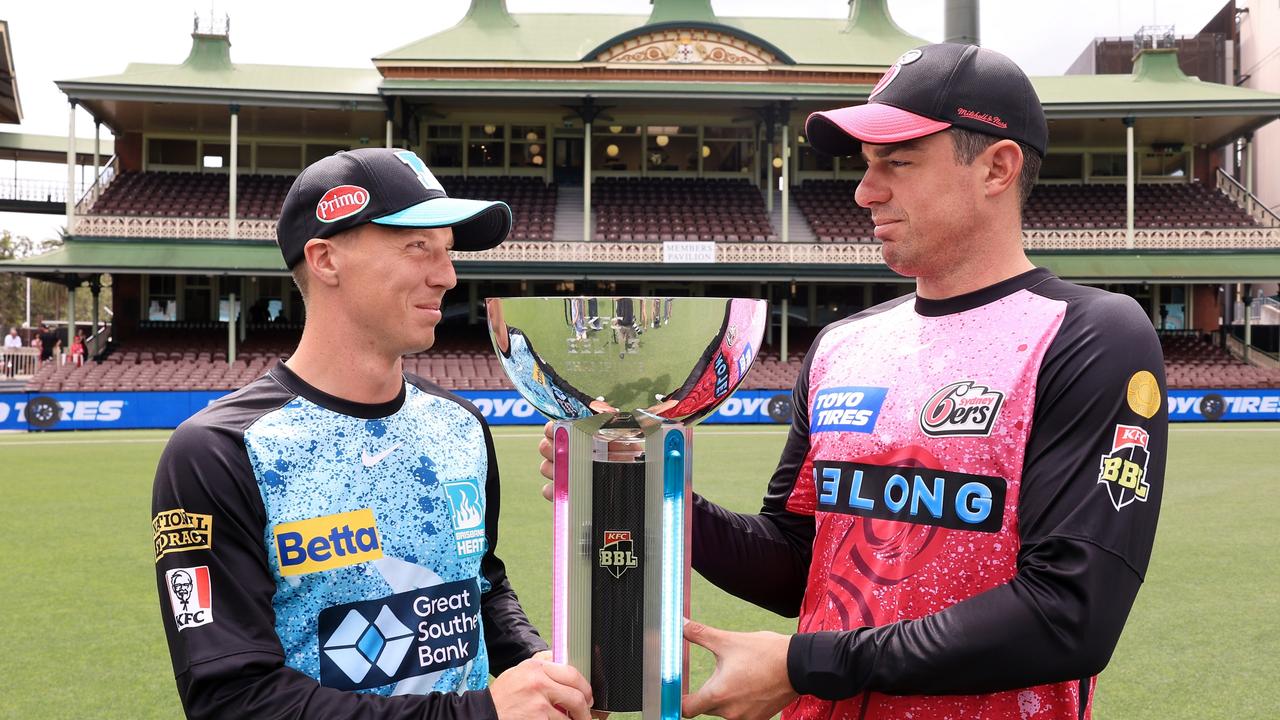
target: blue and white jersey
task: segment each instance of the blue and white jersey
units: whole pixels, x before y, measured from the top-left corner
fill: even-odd
[[[407,378],[400,398],[382,405],[353,404],[314,390],[281,364],[256,382],[208,407],[177,430],[160,462],[154,498],[157,573],[179,688],[185,674],[198,674],[237,655],[253,665],[263,653],[276,665],[296,671],[292,682],[306,681],[343,694],[412,695],[451,694],[449,717],[460,701],[468,713],[491,714],[486,691],[477,702],[467,702],[468,691],[485,691],[491,670],[503,670],[546,646],[525,619],[492,548],[496,542],[497,471],[491,438],[480,414],[466,402],[418,378]]]
[[[571,419],[585,418],[593,413],[587,406],[589,400],[570,388],[562,387],[559,377],[540,360],[525,334],[516,328],[508,328],[509,345],[506,353],[499,352],[499,360],[508,376],[530,403],[541,412],[549,417]]]

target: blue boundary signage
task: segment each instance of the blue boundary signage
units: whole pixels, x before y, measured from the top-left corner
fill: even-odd
[[[192,391],[188,392],[94,392],[0,393],[0,430],[172,429],[202,408],[228,392],[222,391]],[[1170,420],[1176,422],[1280,421],[1280,388],[1210,390],[1178,389],[1169,391],[1167,398]],[[722,404],[705,422],[709,424],[784,424],[791,421],[791,390],[740,390]],[[457,393],[475,404],[493,426],[543,424],[546,419],[513,390],[461,391]]]

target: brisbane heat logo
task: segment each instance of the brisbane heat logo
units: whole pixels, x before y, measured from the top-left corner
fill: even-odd
[[[322,222],[331,223],[357,214],[368,205],[370,198],[368,191],[362,187],[351,185],[340,185],[327,191],[316,206],[316,218]]]
[[[969,380],[964,380],[949,384],[938,391],[925,403],[920,415],[920,425],[926,435],[937,437],[946,436],[989,436],[1003,401],[1003,394]]]
[[[626,570],[637,567],[638,561],[634,553],[631,531],[604,531],[604,542],[602,547],[599,551],[599,565],[607,570],[616,578],[620,578]]]

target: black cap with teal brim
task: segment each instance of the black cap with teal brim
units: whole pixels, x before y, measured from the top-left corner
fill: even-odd
[[[305,244],[313,238],[327,238],[367,222],[394,227],[453,228],[455,251],[479,251],[493,248],[507,238],[512,226],[512,212],[505,202],[450,198],[422,160],[413,151],[378,148],[366,148],[336,153],[309,166],[296,178],[284,202],[277,228],[277,239],[287,266],[291,269],[302,261]]]

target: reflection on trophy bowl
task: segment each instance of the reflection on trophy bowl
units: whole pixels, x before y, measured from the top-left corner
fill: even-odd
[[[554,420],[577,420],[604,413],[615,415],[597,431],[604,435],[624,436],[639,423],[670,421],[692,425],[706,417],[738,387],[758,353],[767,320],[767,304],[765,300],[710,298],[609,297],[523,297],[487,300],[490,333],[502,367],[519,392],[536,409]]]

